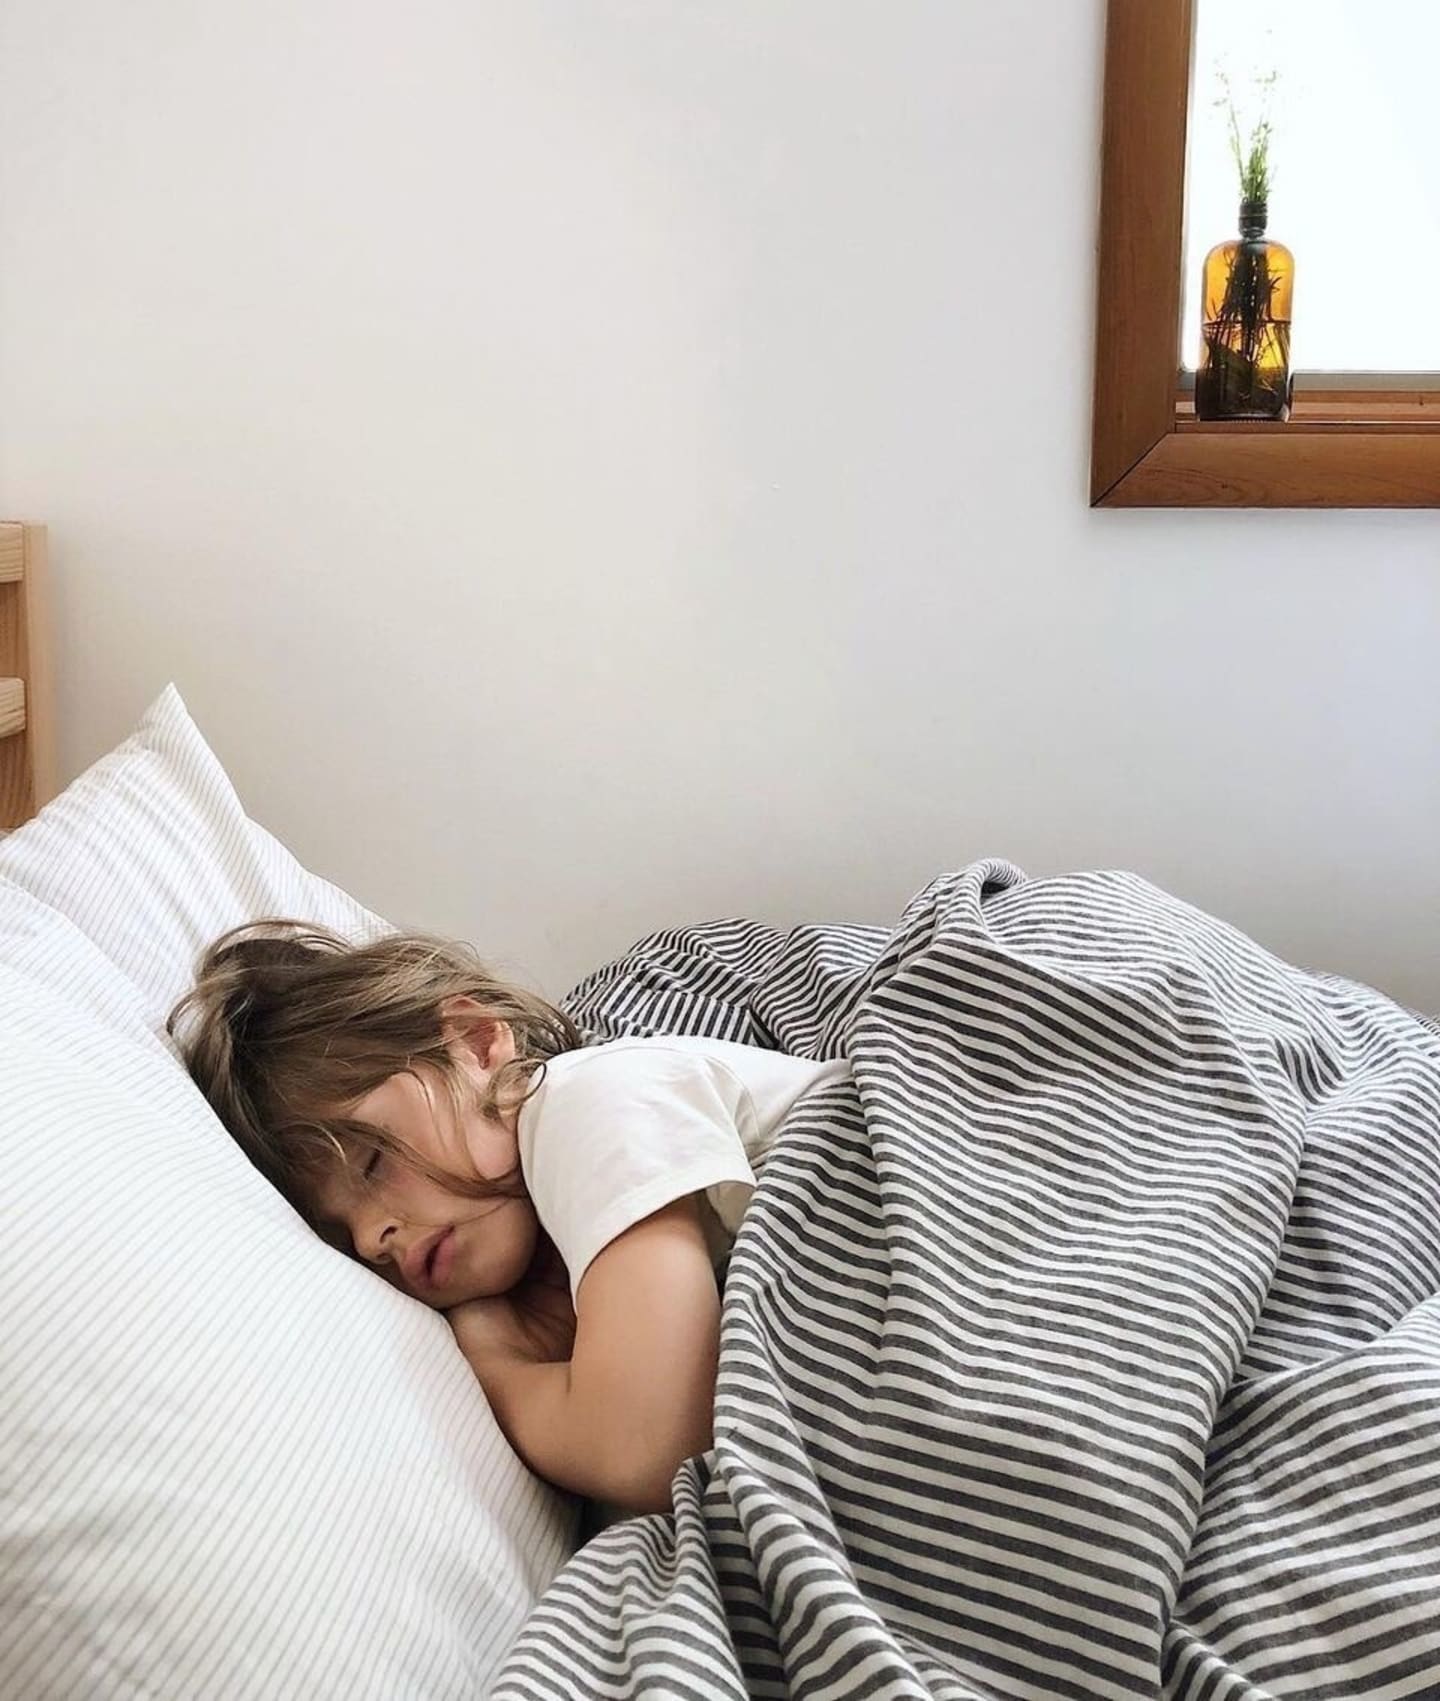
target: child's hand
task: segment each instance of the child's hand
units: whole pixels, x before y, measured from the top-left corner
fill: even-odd
[[[468,1301],[445,1312],[464,1355],[483,1380],[483,1365],[501,1358],[539,1363],[568,1361],[573,1355],[576,1321],[567,1285],[529,1278],[505,1294]]]

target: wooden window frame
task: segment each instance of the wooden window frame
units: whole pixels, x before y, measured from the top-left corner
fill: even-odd
[[[1440,506],[1440,390],[1432,376],[1399,374],[1375,378],[1364,387],[1324,388],[1324,378],[1297,377],[1295,402],[1288,422],[1199,422],[1179,368],[1184,232],[1186,141],[1194,39],[1194,0],[1108,0],[1091,493],[1092,505],[1107,507],[1275,507],[1396,508]]]

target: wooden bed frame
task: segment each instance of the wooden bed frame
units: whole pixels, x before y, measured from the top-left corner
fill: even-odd
[[[0,831],[20,826],[54,795],[57,788],[53,735],[52,686],[46,612],[46,528],[19,522],[0,522]]]

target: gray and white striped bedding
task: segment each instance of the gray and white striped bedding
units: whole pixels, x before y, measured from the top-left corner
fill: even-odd
[[[809,1097],[792,1112],[764,1169],[728,1268],[713,1451],[680,1469],[674,1518],[646,1517],[606,1529],[567,1564],[530,1616],[490,1691],[500,1701],[549,1696],[1079,1698],[1174,1696],[1193,1701],[1440,1695],[1440,1032],[1364,986],[1286,966],[1233,929],[1125,873],[1032,880],[993,860],[937,879],[912,901],[896,929],[723,923],[657,934],[577,987],[569,1008],[593,1033],[702,1032],[852,1062],[853,1082]]]

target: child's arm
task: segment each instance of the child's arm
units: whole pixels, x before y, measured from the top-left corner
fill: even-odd
[[[603,1249],[584,1273],[577,1296],[575,1343],[570,1362],[542,1363],[520,1334],[479,1325],[468,1329],[463,1306],[450,1314],[458,1341],[482,1384],[506,1438],[535,1472],[562,1487],[636,1511],[670,1511],[670,1482],[681,1461],[711,1446],[720,1298],[694,1197],[675,1202],[629,1228]]]

